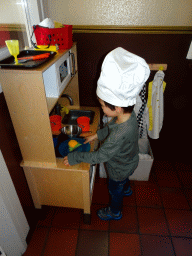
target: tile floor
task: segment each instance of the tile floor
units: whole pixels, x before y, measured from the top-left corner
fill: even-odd
[[[96,214],[97,209],[104,206],[109,202],[109,198],[106,179],[96,178],[92,203],[92,221],[91,225],[84,225],[82,217],[83,215],[82,210],[56,207],[43,207],[36,227],[24,256],[107,256],[129,256],[192,256],[192,173],[190,165],[175,163],[171,163],[167,161],[156,161],[153,165],[149,181],[131,181],[133,192],[133,196],[124,198],[123,218],[118,221],[101,221]]]

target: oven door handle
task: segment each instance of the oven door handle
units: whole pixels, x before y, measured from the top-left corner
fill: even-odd
[[[69,50],[69,56],[71,56],[72,64],[72,68],[71,77],[75,76],[75,71],[76,73],[75,66],[75,56],[73,52],[72,54]]]

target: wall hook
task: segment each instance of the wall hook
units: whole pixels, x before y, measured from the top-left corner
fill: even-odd
[[[161,66],[160,65],[159,70],[163,71],[165,69],[163,68],[165,67]]]

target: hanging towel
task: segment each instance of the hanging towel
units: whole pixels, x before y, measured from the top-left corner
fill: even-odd
[[[138,125],[139,131],[138,138],[146,139],[147,138],[148,130],[147,128],[148,124],[148,120],[149,120],[147,104],[146,95],[146,84],[144,84],[142,89],[138,95],[137,94],[136,103],[134,109],[135,113],[136,113]]]
[[[149,113],[149,121],[148,134],[150,138],[154,139],[158,139],[159,137],[160,132],[162,128],[163,123],[164,111],[163,95],[166,85],[167,84],[163,81],[165,75],[163,71],[159,70],[155,75],[154,79],[153,81],[149,83],[148,90],[148,100],[147,105]]]
[[[140,100],[141,98],[141,103],[142,103],[138,113],[137,116],[137,120],[139,128],[139,138],[142,138],[144,130],[144,113],[147,102],[146,97],[146,85],[145,83],[142,89],[139,94]]]

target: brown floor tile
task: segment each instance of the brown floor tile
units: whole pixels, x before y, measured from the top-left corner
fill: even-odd
[[[181,163],[177,162],[176,161],[175,166],[176,170],[179,171],[191,171],[192,170],[191,165],[192,164],[188,164],[180,162]]]
[[[190,208],[185,196],[182,190],[178,188],[162,188],[160,189],[163,202],[163,204],[165,208],[180,209],[184,209],[189,210]]]
[[[53,218],[52,225],[52,227],[63,228],[67,228],[78,229],[80,224],[80,220],[82,212],[80,209],[70,208],[58,207]]]
[[[37,227],[34,232],[29,245],[27,248],[26,253],[25,251],[24,256],[33,256],[33,255],[37,256],[41,256],[42,250],[43,250],[46,239],[46,238],[48,234],[49,229],[45,227]]]
[[[75,256],[75,253],[77,244],[78,230],[59,229],[55,228],[51,228],[48,239],[46,245],[45,249],[44,254],[43,256]]]
[[[165,218],[163,209],[154,208],[150,208],[138,207],[137,209],[138,213],[139,223],[139,227],[140,233],[145,234],[152,234],[163,235],[167,235],[169,234],[168,229]]]
[[[110,233],[110,243],[109,247],[110,251],[109,256],[120,256],[118,255],[127,256],[140,256],[141,254],[140,243],[139,239],[139,235],[135,234],[130,234],[114,233]]]
[[[192,171],[186,171],[182,170],[184,171],[178,171],[178,175],[184,187],[191,188],[192,188]]]
[[[106,204],[109,203],[109,195],[108,188],[107,179],[103,178],[101,178],[99,179],[95,182],[93,194],[92,203],[102,204]]]
[[[136,201],[135,190],[135,186],[131,186],[133,192],[131,196],[125,196],[123,199],[123,205],[130,206],[136,206]]]
[[[153,184],[156,184],[157,182],[155,171],[155,168],[153,168],[153,164],[151,170],[148,181]]]
[[[177,236],[192,237],[192,212],[190,211],[181,210],[169,209],[165,209],[165,211],[171,234],[173,236]]]
[[[149,186],[153,184],[155,184],[149,181],[134,181],[134,185],[137,186]]]
[[[192,189],[184,189],[184,193],[188,201],[191,208],[192,208]]]
[[[163,166],[165,167],[162,169],[156,169],[157,182],[160,187],[181,187],[181,184],[177,175],[177,172],[173,170],[172,165],[171,165],[167,163],[167,166]]]
[[[139,186],[137,185],[135,186],[136,200],[137,206],[154,207],[162,207],[161,199],[159,189],[156,184],[148,184],[148,186],[146,182],[146,185]]]
[[[97,211],[101,208],[106,207],[103,205],[92,204],[91,209],[91,223],[89,226],[88,224],[84,224],[83,220],[83,216],[81,219],[80,226],[81,229],[92,230],[97,230],[108,231],[109,227],[109,221],[104,221],[100,219],[97,215]]]
[[[78,244],[77,247],[76,256],[108,256],[108,232],[82,230],[80,231],[79,232]]]
[[[123,213],[122,211],[123,216],[121,220],[115,221],[117,220],[110,221],[110,231],[117,232],[133,233],[137,233],[138,231],[138,227],[137,216],[136,209],[137,208],[133,207],[124,206],[123,209]]]
[[[177,256],[191,256],[192,254],[192,239],[184,238],[172,238],[173,244],[175,249],[176,255]]]
[[[39,214],[39,219],[37,225],[40,226],[45,226],[50,227],[52,223],[53,217],[57,208],[58,207],[44,206],[43,206],[41,210],[41,214]]]
[[[142,252],[143,252],[142,256],[173,256],[175,255],[171,241],[169,237],[156,236],[150,235],[141,235]]]

